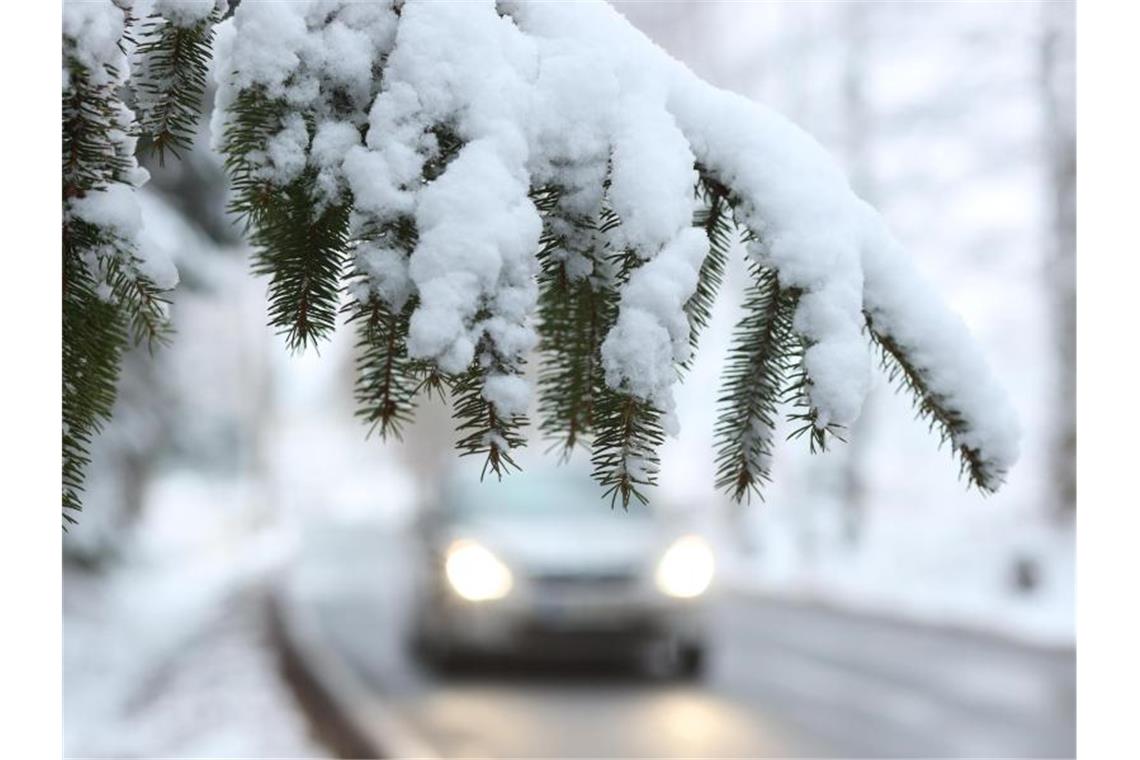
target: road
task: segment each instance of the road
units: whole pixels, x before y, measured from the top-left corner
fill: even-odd
[[[402,634],[406,620],[408,545],[397,536],[360,531],[328,532],[310,537],[295,575],[328,643],[404,725],[442,756],[531,757],[1072,757],[1075,752],[1075,659],[1073,653],[1039,650],[988,637],[891,622],[813,607],[721,593],[714,614],[713,654],[706,678],[694,684],[674,682],[604,664],[589,668],[485,668],[446,678],[424,671],[408,656]]]

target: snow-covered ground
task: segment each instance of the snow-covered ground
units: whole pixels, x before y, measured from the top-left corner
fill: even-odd
[[[158,480],[149,495],[147,515],[130,536],[118,559],[99,572],[65,565],[64,596],[64,737],[67,756],[150,757],[327,756],[327,751],[309,737],[305,721],[278,669],[277,654],[269,643],[265,601],[269,581],[292,550],[282,531],[249,522],[250,486],[242,483],[211,483],[183,473]]]
[[[794,529],[772,529],[750,555],[728,554],[723,563],[726,582],[735,588],[777,597],[803,600],[917,622],[981,631],[1044,646],[1070,647],[1075,645],[1075,542],[1071,531],[1028,528],[1012,521],[944,519],[936,523],[925,515],[891,521],[872,521],[857,548],[823,538],[815,548],[796,543]],[[1037,586],[1028,592],[1017,590],[1015,562],[1021,558],[1037,565]]]

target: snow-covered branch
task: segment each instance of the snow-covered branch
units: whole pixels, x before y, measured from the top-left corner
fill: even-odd
[[[747,308],[777,309],[757,320],[746,317],[727,391],[735,423],[722,426],[721,450],[744,469],[721,477],[737,497],[767,476],[774,404],[784,398],[815,448],[856,421],[870,384],[872,342],[960,455],[971,482],[992,491],[1018,456],[1016,421],[1007,401],[962,325],[908,264],[881,217],[853,193],[840,169],[816,141],[782,116],[741,96],[711,87],[666,54],[601,0],[567,3],[307,0],[287,3],[246,0],[216,27],[214,144],[225,156],[233,191],[232,209],[250,222],[258,271],[270,276],[270,318],[296,349],[328,336],[341,309],[358,325],[360,414],[383,434],[400,432],[422,391],[453,387],[463,453],[484,454],[496,474],[509,464],[531,402],[524,364],[539,346],[542,428],[568,445],[593,441],[595,476],[625,503],[655,477],[660,435],[679,431],[672,398],[716,294],[734,237],[741,237],[759,287]],[[194,78],[180,80],[160,56],[142,100],[150,130],[177,147],[187,111],[163,109],[163,87],[173,87],[184,107],[198,90]],[[172,55],[189,29],[206,45],[221,7],[158,2],[152,51]],[[121,38],[122,20],[116,34],[90,32],[99,50]]]

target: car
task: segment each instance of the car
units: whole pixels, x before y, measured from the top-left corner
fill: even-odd
[[[621,655],[664,664],[679,677],[699,677],[706,661],[706,602],[715,575],[715,557],[707,540],[658,508],[633,501],[627,509],[615,507],[585,471],[559,467],[527,471],[481,482],[469,472],[448,478],[436,503],[422,512],[417,524],[423,559],[413,603],[411,641],[416,652],[431,665],[445,667],[483,655],[533,656],[563,658]]]

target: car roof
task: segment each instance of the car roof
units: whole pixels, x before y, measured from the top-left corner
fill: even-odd
[[[508,496],[517,496],[525,492],[565,495],[570,494],[583,499],[596,499],[599,505],[610,506],[611,500],[604,488],[595,482],[588,467],[577,463],[558,465],[539,463],[503,475],[501,479],[489,471],[481,478],[482,464],[465,462],[451,469],[444,480],[443,499],[445,506],[450,509],[478,508]],[[646,506],[637,501],[636,506],[638,512],[647,511]],[[631,512],[635,505],[630,504]]]

